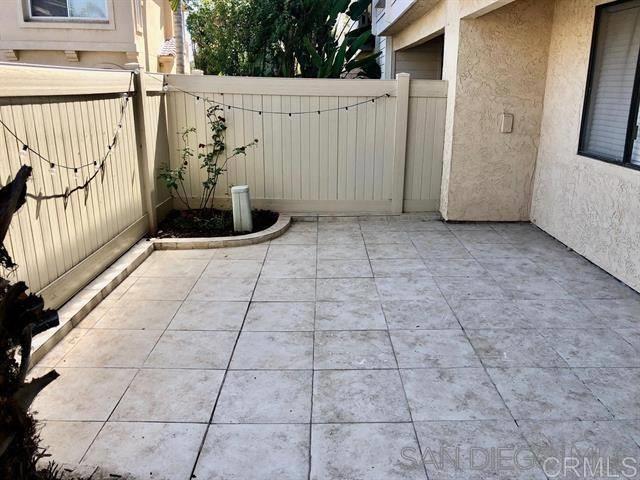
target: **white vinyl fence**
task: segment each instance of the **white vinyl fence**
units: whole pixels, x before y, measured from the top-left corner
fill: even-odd
[[[6,246],[20,268],[10,274],[44,295],[49,305],[60,306],[149,231],[154,231],[158,218],[177,205],[156,177],[162,165],[179,166],[180,132],[194,126],[191,148],[210,142],[205,113],[211,101],[223,104],[227,121],[226,142],[229,150],[258,139],[257,147],[249,149],[246,156],[230,162],[218,191],[218,202],[227,203],[230,185],[249,184],[255,206],[302,212],[360,212],[393,213],[437,210],[439,204],[446,97],[446,81],[411,81],[407,74],[400,74],[395,81],[239,78],[146,74],[136,72],[25,66],[0,63],[0,121],[0,182],[7,183],[23,163],[34,167],[28,190],[33,195],[11,224]],[[193,160],[186,175],[188,196],[199,197],[204,173]],[[106,157],[103,167],[86,189],[65,195],[91,177]],[[53,193],[67,198],[46,199]],[[30,151],[19,154],[26,144]],[[117,127],[117,141],[111,144]]]
[[[446,97],[446,81],[410,81],[407,75],[394,81],[374,80],[275,79],[168,75],[167,104],[172,167],[181,165],[179,150],[185,146],[180,134],[189,128],[197,128],[188,145],[193,149],[210,141],[205,114],[207,107],[216,102],[223,106],[227,124],[226,141],[228,149],[247,144],[258,138],[258,146],[248,150],[247,155],[229,162],[228,171],[217,191],[217,197],[228,198],[230,185],[248,184],[256,206],[293,211],[351,212],[388,212],[436,210],[439,204]],[[204,173],[195,162],[191,162],[187,175],[187,195],[199,197]]]
[[[122,94],[133,93],[132,72],[101,71],[0,65],[0,119],[7,127],[0,126],[0,179],[4,185],[14,176],[22,164],[31,165],[34,171],[27,187],[30,194],[44,196],[62,193],[84,183],[94,173],[107,152],[116,130],[117,140],[104,164],[104,170],[84,189],[63,198],[38,200],[31,197],[14,218],[5,245],[19,267],[15,272],[2,272],[12,278],[26,281],[32,291],[42,291],[49,305],[59,305],[68,299],[82,283],[86,283],[143,235],[148,230],[141,195],[141,182],[136,143],[133,106]],[[28,153],[19,154],[26,144],[29,149]],[[127,105],[122,116],[121,109],[126,101]],[[82,262],[93,257],[93,262]]]

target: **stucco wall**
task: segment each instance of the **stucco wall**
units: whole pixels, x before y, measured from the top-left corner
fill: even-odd
[[[558,0],[553,23],[540,143],[532,205],[531,221],[558,239],[637,290],[640,290],[640,172],[577,155],[581,115],[587,74],[594,15],[594,6],[597,2],[590,0]]]
[[[445,158],[445,170],[449,170],[443,183],[444,198],[441,206],[444,217],[450,220],[480,220],[507,221],[528,220],[532,180],[537,153],[543,102],[549,42],[553,12],[554,0],[518,0],[476,19],[463,19],[459,21],[459,42],[454,76],[447,78],[456,85],[449,102],[454,109],[451,135],[450,158]],[[514,114],[513,133],[500,133],[500,120],[502,112]],[[453,52],[445,46],[445,72],[447,59]],[[445,29],[445,44],[448,39]]]

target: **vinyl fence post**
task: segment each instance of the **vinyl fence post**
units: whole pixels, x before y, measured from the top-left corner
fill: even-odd
[[[409,104],[410,73],[398,73],[396,77],[397,86],[396,103],[395,122],[393,176],[392,205],[392,213],[403,213],[405,173]]]
[[[152,153],[154,150],[147,135],[147,130],[145,114],[144,110],[145,106],[146,92],[144,75],[138,63],[129,63],[125,66],[134,72],[134,82],[135,94],[133,100],[135,129],[138,163],[140,172],[143,207],[148,216],[149,228],[150,235],[154,236],[157,232],[157,220],[155,196],[155,183]]]

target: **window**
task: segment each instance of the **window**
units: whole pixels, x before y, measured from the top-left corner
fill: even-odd
[[[87,20],[108,20],[106,0],[30,0],[30,15],[31,19],[40,20],[56,19]]]
[[[579,149],[579,154],[640,169],[640,137],[638,139],[640,71],[639,61],[640,51],[640,0],[626,0],[600,6],[596,10],[595,25],[589,69]]]

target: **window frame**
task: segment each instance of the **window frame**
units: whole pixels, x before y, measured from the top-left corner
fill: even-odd
[[[633,0],[618,0],[600,5],[595,7],[594,21],[591,42],[587,76],[580,128],[577,154],[584,157],[590,158],[611,164],[640,171],[640,165],[631,162],[631,155],[635,140],[634,133],[640,137],[640,133],[636,127],[638,121],[638,114],[640,110],[640,50],[636,59],[636,67],[629,114],[626,130],[623,157],[621,161],[610,157],[591,152],[585,148],[587,123],[593,85],[596,54],[601,17],[606,8],[627,3]]]
[[[111,19],[110,4],[110,0],[104,0],[106,18],[75,17],[67,16],[66,17],[58,16],[36,16],[32,15],[32,0],[26,0],[25,5],[26,9],[25,22],[44,23],[76,23],[99,24],[109,24]],[[68,4],[68,0],[65,0]]]

